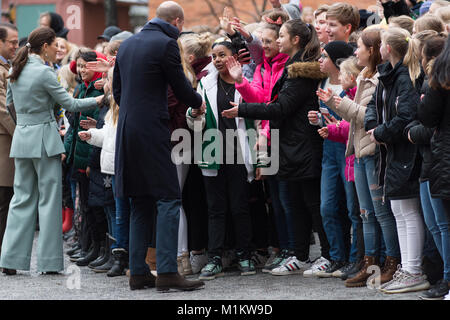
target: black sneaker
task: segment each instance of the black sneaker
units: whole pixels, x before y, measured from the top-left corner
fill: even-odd
[[[218,255],[214,257],[209,259],[208,263],[207,264],[201,271],[201,273],[199,277],[199,280],[212,280],[216,278],[217,277],[222,276],[224,275],[222,265],[221,259]]]
[[[272,258],[274,259],[269,259],[265,265],[262,270],[263,273],[271,273],[272,270],[277,267],[281,266],[284,262],[290,255],[289,251],[286,249],[284,249],[280,251]]]
[[[326,270],[318,272],[316,275],[321,278],[329,278],[333,277],[333,273],[346,265],[346,262],[342,261],[336,261],[332,260],[330,265]]]
[[[241,272],[242,277],[243,276],[248,275],[252,275],[256,274],[256,269],[254,263],[251,259],[240,259],[238,263],[238,267]]]
[[[351,262],[347,263],[344,267],[338,270],[333,273],[333,277],[339,278],[343,280],[346,280],[351,275],[358,273],[361,268],[361,262],[359,261],[357,262]]]
[[[423,293],[420,297],[423,300],[442,300],[449,292],[448,282],[443,279],[438,281],[434,287]]]

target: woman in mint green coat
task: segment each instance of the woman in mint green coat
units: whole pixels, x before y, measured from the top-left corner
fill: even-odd
[[[49,28],[43,27],[34,30],[29,36],[27,45],[18,51],[13,63],[9,78],[7,94],[7,105],[14,102],[17,118],[17,124],[11,145],[10,157],[15,159],[14,195],[10,204],[6,229],[1,252],[0,265],[6,274],[15,274],[15,269],[29,270],[32,246],[36,227],[37,214],[39,214],[40,231],[37,247],[37,271],[44,273],[54,273],[64,270],[63,259],[62,226],[62,180],[61,155],[65,150],[59,134],[54,114],[54,107],[57,103],[70,112],[75,112],[94,108],[101,103],[102,97],[82,99],[74,99],[60,86],[55,73],[47,64],[56,60],[57,43],[54,31]]]

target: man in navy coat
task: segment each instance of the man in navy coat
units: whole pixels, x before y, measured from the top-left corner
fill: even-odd
[[[157,290],[163,291],[171,289],[190,290],[198,288],[205,284],[200,281],[188,281],[177,273],[177,253],[179,218],[181,197],[175,164],[171,161],[171,153],[167,89],[169,83],[177,98],[188,106],[195,108],[202,108],[202,98],[192,87],[183,72],[177,39],[184,23],[184,12],[180,5],[172,1],[165,1],[158,7],[155,18],[149,21],[140,32],[123,42],[118,52],[114,71],[113,88],[114,97],[120,108],[117,128],[115,162],[115,174],[116,196],[131,198],[130,237],[129,245],[130,285],[131,290],[157,286]],[[148,245],[150,240],[152,215],[156,206],[157,213],[156,240],[157,264],[157,278],[152,276],[145,260]]]

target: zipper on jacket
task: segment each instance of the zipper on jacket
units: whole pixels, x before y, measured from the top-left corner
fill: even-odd
[[[379,112],[378,104],[379,88],[381,86],[377,86],[376,102],[375,102],[377,117],[377,123],[380,124],[380,122],[379,117],[380,119]],[[378,185],[380,185],[381,171],[382,160],[381,157],[382,157],[381,150],[379,152],[379,158],[378,162],[379,164],[378,181]],[[382,204],[383,206],[385,203],[385,184],[386,174],[386,170],[385,168],[385,172],[383,184]],[[384,90],[384,86],[381,81],[379,83],[382,87],[383,85],[383,92]],[[383,100],[383,95],[382,98]],[[387,146],[386,149],[387,151]]]

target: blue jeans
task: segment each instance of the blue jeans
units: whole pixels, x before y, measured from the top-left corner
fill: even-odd
[[[116,211],[115,206],[105,206],[104,209],[105,214],[107,219],[108,227],[108,232],[111,237],[115,239],[116,239],[117,228],[116,223]],[[118,248],[117,244],[117,240],[112,242],[110,249]]]
[[[278,239],[280,249],[289,249],[288,240],[287,223],[285,214],[283,208],[281,204],[279,190],[279,182],[275,176],[268,176],[267,178],[273,211],[275,220],[276,228]]]
[[[424,215],[424,219],[427,226],[433,237],[435,243],[444,263],[444,279],[450,283],[450,242],[449,223],[441,199],[437,198],[432,198],[429,189],[429,181],[420,183],[420,190],[421,202]]]
[[[144,275],[150,272],[145,260],[153,229],[152,224],[154,220],[154,215],[157,214],[156,238],[157,274],[178,272],[177,263],[179,216],[181,204],[181,199],[156,199],[150,196],[131,198],[130,234],[129,245],[129,263],[131,275]]]
[[[381,234],[383,237],[386,248],[386,255],[393,257],[400,258],[400,252],[396,224],[395,219],[390,207],[390,201],[382,202],[383,188],[378,185],[378,179],[376,171],[376,165],[379,155],[373,155],[355,159],[354,167],[355,171],[355,183],[361,211],[361,217],[363,222],[365,250],[365,255],[375,257],[380,256],[381,242]]]
[[[323,226],[327,236],[330,247],[330,256],[332,260],[356,262],[358,258],[357,253],[358,249],[357,244],[357,230],[361,223],[355,204],[356,198],[353,182],[346,181],[345,174],[346,161],[345,160],[345,150],[346,146],[342,143],[325,140],[323,147],[322,169],[321,182],[321,200],[320,211],[322,216]],[[339,203],[343,194],[345,194],[346,205],[348,212],[348,216],[351,222],[353,231],[350,252],[346,249],[344,236]],[[343,191],[341,186],[343,184]]]
[[[116,248],[122,248],[128,251],[129,245],[130,216],[130,200],[123,198],[117,198],[115,195],[115,178],[116,177],[112,176],[112,184],[116,206],[115,223],[116,228],[115,231],[114,236],[116,240]]]

